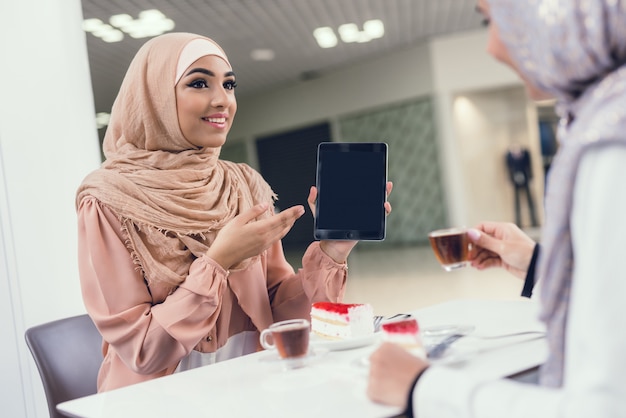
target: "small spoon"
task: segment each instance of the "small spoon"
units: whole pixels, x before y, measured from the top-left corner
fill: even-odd
[[[427,350],[427,357],[430,359],[437,359],[441,358],[450,346],[452,344],[459,339],[465,336],[467,334],[452,334],[447,337]]]

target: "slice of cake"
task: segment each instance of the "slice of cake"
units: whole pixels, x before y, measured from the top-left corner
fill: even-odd
[[[414,354],[424,358],[426,357],[426,352],[421,337],[417,320],[414,318],[405,318],[407,319],[394,320],[382,323],[381,326],[381,330],[383,334],[383,340],[397,344],[402,346]]]
[[[373,334],[374,330],[373,317],[373,309],[371,305],[367,304],[351,304],[324,302],[317,302],[312,305],[311,314],[311,324],[312,330],[315,334],[327,339],[337,339],[335,340],[354,338]]]

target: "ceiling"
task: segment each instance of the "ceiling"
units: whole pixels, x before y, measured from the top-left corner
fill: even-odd
[[[218,42],[226,52],[237,75],[237,93],[239,97],[259,93],[265,90],[315,77],[332,70],[427,41],[430,37],[479,28],[481,17],[474,11],[476,0],[82,0],[83,18],[97,18],[107,23],[110,16],[125,13],[136,18],[143,10],[158,9],[175,22],[173,31],[198,33],[212,38]],[[135,39],[126,35],[121,42],[107,43],[87,32],[87,43],[96,112],[109,112],[129,63],[136,52],[146,39]],[[355,23],[360,29],[365,21],[378,18],[384,23],[385,36],[367,43],[340,43],[334,48],[320,49],[312,34],[316,27],[327,26],[335,30],[344,23]],[[275,59],[271,61],[253,61],[250,52],[257,47],[274,49]]]

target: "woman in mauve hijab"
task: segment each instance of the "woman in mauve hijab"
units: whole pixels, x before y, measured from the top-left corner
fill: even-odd
[[[87,310],[102,335],[104,359],[98,378],[98,391],[109,390],[256,351],[259,332],[278,320],[309,317],[312,301],[342,301],[347,277],[346,260],[356,241],[324,241],[312,243],[304,255],[301,268],[297,273],[285,259],[280,240],[304,212],[304,206],[294,206],[274,215],[274,192],[258,173],[246,165],[218,159],[236,113],[236,77],[223,50],[213,40],[189,33],[172,33],[153,38],[140,49],[130,65],[115,102],[103,145],[106,159],[100,168],[87,176],[77,192],[79,236],[79,269],[82,293]],[[317,190],[313,187],[309,193],[308,204],[314,205]]]
[[[375,401],[407,407],[406,415],[420,417],[508,417],[626,417],[626,303],[626,271],[624,264],[626,239],[626,0],[542,0],[530,2],[517,0],[481,0],[478,7],[490,23],[488,47],[489,53],[518,72],[532,98],[556,97],[560,116],[559,149],[550,171],[545,202],[546,218],[537,269],[540,289],[541,317],[547,328],[548,357],[540,369],[539,383],[534,385],[506,380],[486,380],[449,368],[433,366],[390,344],[383,345],[372,355],[368,395]]]

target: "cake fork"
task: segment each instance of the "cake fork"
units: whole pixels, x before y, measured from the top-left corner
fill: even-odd
[[[545,331],[532,330],[527,331],[518,331],[495,335],[474,335],[469,332],[454,333],[448,336],[439,342],[427,349],[427,357],[430,359],[440,359],[447,350],[454,342],[463,337],[470,336],[476,338],[485,340],[504,339],[510,337],[535,334],[539,336],[545,335]]]
[[[452,334],[445,338],[440,342],[436,344],[427,350],[427,357],[430,359],[437,359],[442,357],[443,355],[452,344],[459,339],[467,335],[468,334]]]
[[[379,332],[381,328],[383,321],[394,319],[408,318],[412,316],[409,314],[404,314],[400,313],[402,314],[396,314],[392,316],[386,318],[386,317],[379,315],[374,316],[373,320],[374,326],[374,332]]]

